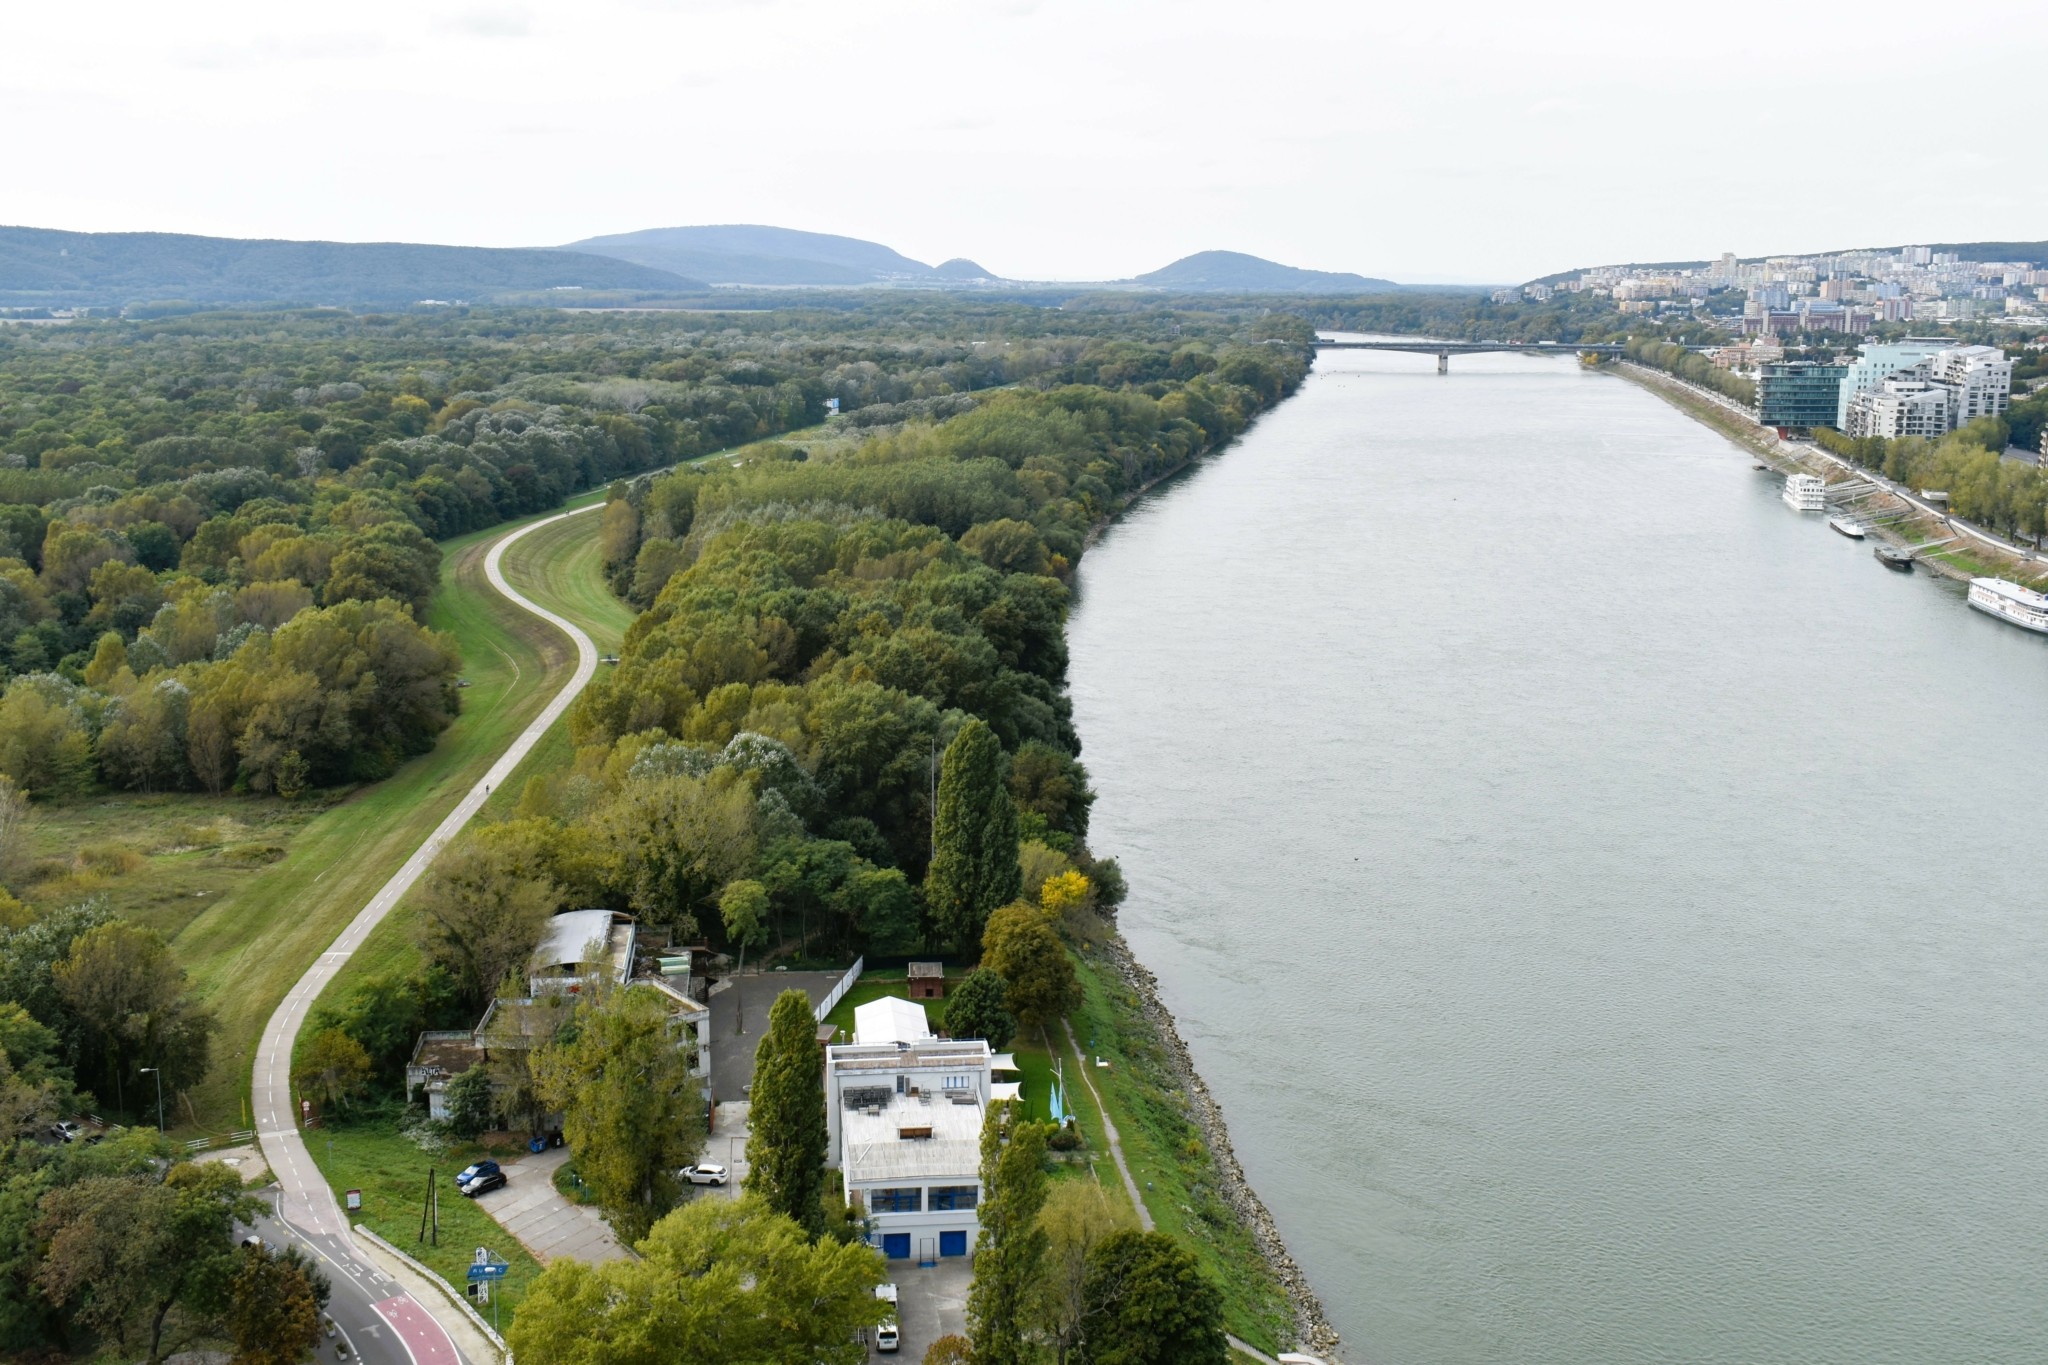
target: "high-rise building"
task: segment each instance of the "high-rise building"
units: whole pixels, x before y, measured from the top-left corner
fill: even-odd
[[[2002,415],[2009,406],[2014,361],[1997,348],[1988,346],[1956,346],[1937,351],[1929,360],[1930,379],[1951,390],[1951,425],[1959,427],[1980,417]]]
[[[1860,394],[1878,390],[1887,378],[1925,362],[1946,346],[1946,341],[1909,340],[1903,342],[1865,346],[1847,368],[1840,387],[1837,415],[1832,423],[1842,430],[1848,431],[1850,402]]]
[[[1886,379],[1878,388],[1857,393],[1847,401],[1842,430],[1851,437],[1881,437],[1889,439],[1911,436],[1938,438],[1950,430],[1949,415],[1950,393],[1944,388],[1922,379]]]
[[[1759,365],[1756,383],[1756,419],[1761,425],[1787,430],[1832,426],[1838,420],[1840,387],[1848,367],[1807,361]]]

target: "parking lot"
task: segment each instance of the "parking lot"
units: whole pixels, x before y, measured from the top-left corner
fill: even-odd
[[[889,1261],[887,1273],[897,1287],[901,1349],[894,1357],[879,1357],[870,1347],[870,1354],[881,1360],[891,1358],[912,1362],[920,1362],[931,1343],[946,1334],[966,1334],[965,1308],[972,1275],[969,1257],[942,1258],[935,1267],[921,1269],[914,1260]]]

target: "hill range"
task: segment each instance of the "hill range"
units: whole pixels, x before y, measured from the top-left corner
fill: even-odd
[[[496,248],[421,244],[242,239],[153,232],[84,233],[25,227],[0,227],[0,308],[116,307],[172,301],[197,305],[268,304],[399,306],[428,302],[541,302],[537,296],[583,292],[646,300],[703,296],[715,288],[857,288],[878,286],[1078,292],[1098,288],[1204,293],[1357,295],[1402,289],[1391,281],[1354,274],[1306,270],[1232,251],[1203,251],[1131,279],[1086,283],[1007,280],[964,257],[929,266],[877,242],[757,224],[663,228],[594,237],[552,248]]]

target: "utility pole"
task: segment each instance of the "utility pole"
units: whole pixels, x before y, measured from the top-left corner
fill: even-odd
[[[163,1133],[164,1125],[164,1118],[160,1067],[145,1067],[140,1069],[139,1074],[153,1074],[156,1079],[156,1085],[159,1133]]]

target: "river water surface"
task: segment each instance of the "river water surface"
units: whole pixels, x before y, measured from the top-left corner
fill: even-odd
[[[1239,1154],[1358,1362],[1891,1362],[2048,1360],[2048,942],[2040,810],[2048,769],[2048,643],[1967,610],[1955,586],[1885,572],[1868,550],[1785,508],[1746,453],[1628,382],[1549,357],[1457,357],[1442,378],[1432,357],[1337,352],[1237,445],[1137,506],[1084,560],[1071,636],[1076,717],[1098,792],[1091,844],[1121,858],[1133,891],[1122,917],[1229,1119]]]

